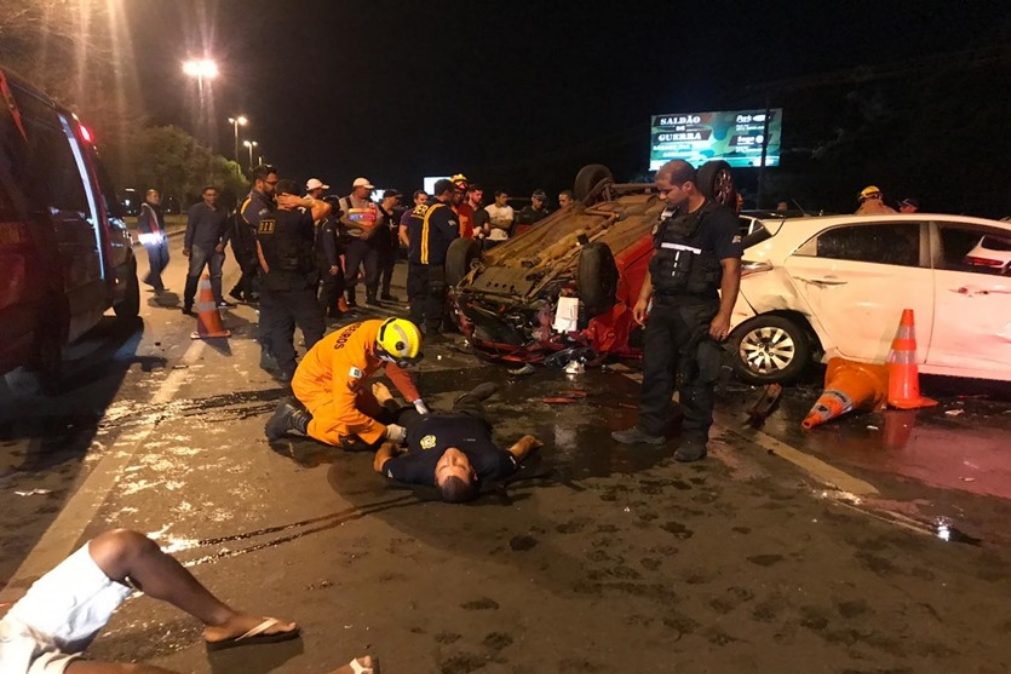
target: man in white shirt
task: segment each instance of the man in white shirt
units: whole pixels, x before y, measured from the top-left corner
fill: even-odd
[[[495,202],[484,209],[489,214],[488,231],[486,239],[486,247],[490,248],[508,239],[515,219],[514,209],[508,205],[508,192],[499,189],[495,193]]]

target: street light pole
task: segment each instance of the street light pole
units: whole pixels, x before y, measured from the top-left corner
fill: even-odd
[[[248,123],[248,119],[244,115],[240,115],[234,118],[230,117],[227,120],[233,125],[234,133],[234,158],[237,163],[240,161],[239,156],[239,125],[243,126]]]
[[[253,167],[253,148],[259,144],[255,141],[245,140],[247,141],[243,141],[243,145],[248,149],[249,157],[249,166],[252,171]]]

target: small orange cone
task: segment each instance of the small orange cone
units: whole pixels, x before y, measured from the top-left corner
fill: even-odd
[[[851,411],[859,409],[867,410],[882,407],[885,401],[888,387],[888,371],[886,366],[862,363],[839,358],[831,358],[828,364],[825,380],[825,389],[802,423],[803,428],[809,430],[834,418]]]
[[[920,396],[918,367],[916,361],[916,353],[917,349],[914,324],[914,313],[912,309],[904,309],[900,322],[888,359],[889,383],[887,401],[890,406],[900,409],[914,409],[938,405],[937,401]]]
[[[199,339],[229,337],[231,333],[223,327],[219,312],[212,292],[209,275],[204,273],[200,282],[197,302],[195,307],[198,313],[197,324],[197,331],[191,333],[191,339]]]

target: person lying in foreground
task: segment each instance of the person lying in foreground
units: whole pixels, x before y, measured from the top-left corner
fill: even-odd
[[[118,608],[135,590],[168,602],[203,622],[206,647],[211,651],[240,646],[285,641],[298,637],[301,629],[294,623],[237,611],[220,601],[205,588],[174,558],[162,552],[156,543],[139,532],[119,529],[101,533],[39,579],[0,621],[0,671],[4,674],[173,674],[167,670],[152,665],[105,663],[82,659],[85,650]],[[357,658],[331,674],[379,674],[377,659],[366,656]]]
[[[409,408],[402,413],[397,421],[406,428],[406,449],[392,442],[383,443],[374,458],[374,470],[399,482],[437,486],[445,502],[463,502],[476,497],[481,481],[501,479],[513,473],[532,450],[543,445],[532,435],[524,436],[508,449],[501,449],[493,440],[492,427],[484,416],[482,402],[495,393],[496,385],[485,383],[457,399],[451,413],[421,415]],[[389,389],[378,382],[371,390],[380,404],[388,406],[392,398]]]

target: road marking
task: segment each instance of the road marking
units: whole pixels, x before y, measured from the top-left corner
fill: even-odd
[[[715,414],[719,421],[713,425],[717,430],[740,438],[759,446],[792,463],[810,474],[821,483],[835,488],[842,492],[862,497],[878,495],[879,491],[874,486],[839,469],[805,452],[799,450],[759,430],[747,428],[735,428],[733,424],[727,422],[725,413]]]
[[[114,445],[98,462],[74,494],[64,503],[60,512],[13,575],[7,585],[0,593],[0,605],[14,602],[23,596],[32,582],[53,568],[73,552],[83,532],[121,478],[125,469],[156,428],[163,415],[158,414],[146,428],[131,436],[124,445]],[[148,404],[155,411],[171,402],[187,377],[188,368],[172,369]],[[192,342],[180,361],[180,365],[188,366],[197,362],[207,344],[201,340]]]
[[[811,455],[795,448],[757,429],[743,428],[737,424],[725,413],[716,412],[714,426],[717,431],[736,436],[769,451],[802,469],[824,485],[836,488],[841,492],[860,497],[874,496],[879,494],[878,489],[871,484],[854,476]],[[628,379],[641,383],[642,375],[637,372],[622,374]],[[672,400],[677,401],[676,391]]]

